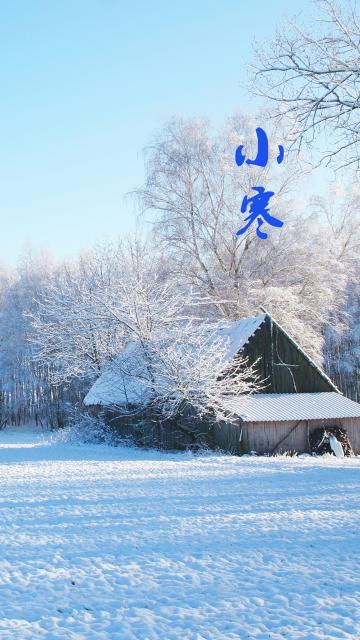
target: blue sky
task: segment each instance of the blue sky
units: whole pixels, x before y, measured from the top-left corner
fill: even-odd
[[[133,204],[123,196],[143,181],[143,160],[141,151],[164,121],[172,115],[195,116],[203,115],[219,122],[240,109],[251,111],[255,108],[253,100],[240,85],[252,56],[252,39],[270,38],[282,17],[302,10],[305,15],[312,11],[311,2],[278,0],[253,3],[238,1],[154,0],[150,2],[109,0],[0,0],[0,76],[1,90],[0,113],[0,212],[1,218],[0,261],[15,263],[22,250],[29,244],[36,249],[46,248],[58,258],[74,256],[78,251],[106,237],[113,238],[133,227]]]

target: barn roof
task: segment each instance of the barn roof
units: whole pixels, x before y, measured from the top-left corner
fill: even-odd
[[[142,383],[140,377],[129,375],[124,375],[114,367],[108,366],[94,383],[84,398],[83,403],[86,406],[92,406],[97,405],[107,407],[128,404],[140,405],[145,406],[149,401],[149,390],[145,383]]]
[[[106,366],[99,377],[94,383],[82,402],[87,406],[98,405],[103,406],[107,406],[127,404],[146,405],[149,400],[149,390],[144,379],[146,370],[142,356],[136,349],[136,345],[131,341],[123,350],[117,358]]]
[[[85,405],[99,405],[106,406],[126,404],[135,404],[146,405],[149,401],[150,394],[146,380],[146,369],[141,352],[137,351],[134,343],[130,342],[113,362],[106,366],[85,397],[83,401]],[[213,336],[223,338],[226,348],[224,364],[231,361],[245,346],[270,315],[265,311],[255,316],[243,318],[229,324],[223,324]],[[308,362],[316,369],[321,377],[337,392],[337,388],[322,370],[282,327],[271,317],[272,322],[276,324]]]
[[[228,340],[227,360],[231,361],[235,356],[245,345],[264,321],[266,317],[266,313],[262,313],[252,317],[246,317],[231,323],[230,325],[221,327],[218,331],[218,335]]]
[[[247,396],[242,396],[228,398],[225,403],[227,408],[246,422],[289,421],[346,418],[360,418],[360,404],[351,400],[336,392],[315,392],[313,393],[284,393],[280,394],[268,393],[260,393]]]
[[[273,324],[277,326],[278,328],[303,356],[310,365],[317,370],[318,374],[323,378],[334,391],[338,392],[340,391],[322,369],[287,331],[264,309],[264,312],[256,316],[246,317],[221,328],[217,334],[229,339],[229,346],[226,360],[229,362],[243,349],[246,344],[261,326],[265,322],[266,318],[270,318]]]
[[[146,405],[150,397],[149,389],[146,383],[146,367],[141,352],[137,351],[134,343],[130,342],[113,362],[106,366],[85,397],[83,401],[86,406],[97,405],[108,406],[126,404]],[[267,314],[263,313],[257,316],[244,318],[230,324],[221,326],[210,339],[222,338],[226,349],[224,364],[231,361],[265,320]]]

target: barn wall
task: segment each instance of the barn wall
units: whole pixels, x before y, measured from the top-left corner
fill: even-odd
[[[134,416],[119,416],[116,411],[106,410],[105,415],[106,421],[120,438],[131,438],[138,444],[142,446],[155,447],[167,450],[183,450],[189,447],[195,447],[199,445],[205,446],[210,448],[214,448],[213,433],[213,427],[210,421],[205,419],[202,420],[195,416],[190,410],[182,415],[178,420],[171,420],[159,421],[151,412],[145,408],[142,413]]]
[[[243,440],[243,448],[248,451],[254,450],[259,454],[267,454],[287,451],[294,452],[303,452],[308,450],[308,434],[306,421],[299,422],[295,421],[283,421],[279,422],[268,422],[244,423]]]
[[[239,424],[222,423],[214,425],[214,441],[215,445],[225,451],[236,453],[242,453],[246,451],[243,447],[242,438],[244,431],[243,425]]]
[[[314,429],[324,426],[339,426],[344,428],[347,432],[355,454],[360,454],[360,418],[353,419],[347,418],[345,419],[336,419],[303,421],[299,422],[295,421],[267,422],[248,423],[239,421],[236,425],[227,424],[217,428],[215,434],[216,442],[222,449],[240,453],[255,451],[259,454],[264,454],[286,452],[309,452],[308,436]]]
[[[108,421],[121,437],[132,436],[142,444],[149,446],[159,446],[164,449],[181,449],[200,441],[210,447],[219,447],[223,450],[239,454],[255,451],[259,454],[264,454],[284,452],[308,452],[308,433],[321,426],[341,426],[346,430],[355,454],[360,455],[360,418],[333,419],[323,420],[301,421],[298,425],[297,421],[248,423],[240,421],[234,424],[226,423],[211,425],[205,421],[196,425],[193,438],[186,435],[177,425],[169,423],[161,425],[160,430],[152,424],[148,417],[144,416],[144,425],[143,429],[137,424],[132,423],[131,419],[121,418],[116,418],[113,412],[107,411],[107,417]],[[289,432],[297,425],[295,429],[291,433]],[[187,424],[187,429],[191,425]]]

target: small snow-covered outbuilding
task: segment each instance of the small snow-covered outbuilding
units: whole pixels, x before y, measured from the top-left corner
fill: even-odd
[[[287,451],[294,452],[310,452],[310,439],[312,432],[320,427],[326,428],[340,427],[346,431],[355,454],[360,454],[360,404],[351,400],[336,392],[317,392],[313,393],[286,393],[276,394],[260,393],[245,397],[233,397],[226,400],[226,405],[238,419],[235,424],[223,424],[216,428],[215,439],[222,448],[240,453],[245,452],[255,451],[259,454],[270,454]]]
[[[235,423],[228,423],[214,426],[208,446],[219,446],[223,449],[243,453],[253,450],[260,454],[282,451],[305,452],[309,450],[309,437],[313,430],[319,427],[342,427],[347,431],[354,453],[360,453],[360,405],[344,397],[326,374],[273,317],[268,313],[264,312],[252,317],[243,318],[220,328],[219,333],[227,346],[226,362],[236,361],[237,356],[246,357],[249,363],[255,363],[260,378],[266,382],[261,393],[223,399],[227,407],[236,419]],[[109,410],[114,421],[117,406],[126,403],[144,407],[145,414],[148,401],[148,391],[141,381],[141,363],[135,358],[132,365],[132,344],[125,347],[124,354],[130,356],[130,369],[128,375],[120,377],[112,364],[108,366],[89,391],[84,400],[85,405]],[[179,444],[172,426],[168,424],[161,437],[161,445],[165,448],[178,448]],[[116,420],[118,431],[127,435],[132,433],[132,424],[120,417]]]

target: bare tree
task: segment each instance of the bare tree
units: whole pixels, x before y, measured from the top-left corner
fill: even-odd
[[[360,166],[360,149],[359,142],[360,120],[360,25],[355,5],[331,0],[319,0],[320,17],[310,21],[303,28],[297,20],[281,26],[274,41],[265,46],[256,48],[257,61],[252,70],[250,90],[269,99],[276,107],[277,117],[291,119],[294,143],[299,149],[319,138],[322,148],[321,161],[336,167],[352,166],[358,170]]]

